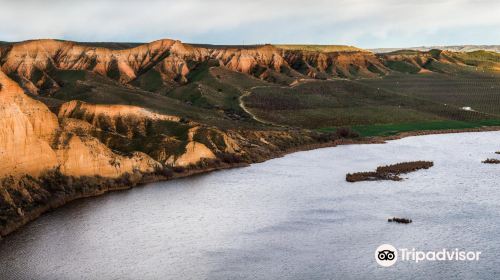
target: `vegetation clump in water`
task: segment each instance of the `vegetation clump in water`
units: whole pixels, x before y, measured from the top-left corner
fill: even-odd
[[[394,218],[389,218],[388,221],[389,222],[401,223],[406,224],[412,223],[412,220],[410,219],[404,218],[392,217]]]
[[[489,158],[487,159],[481,163],[490,164],[500,164],[500,160],[498,159],[493,159]]]
[[[346,176],[346,181],[351,182],[365,181],[386,180],[400,181],[403,179],[399,175],[415,171],[421,169],[428,169],[434,165],[432,161],[416,161],[412,162],[404,162],[391,165],[377,167],[376,171],[370,172],[366,172],[348,173]]]

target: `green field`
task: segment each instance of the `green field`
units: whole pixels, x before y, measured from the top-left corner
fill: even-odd
[[[403,132],[424,131],[456,129],[465,129],[478,128],[486,126],[500,126],[500,119],[498,120],[489,120],[473,122],[469,122],[448,120],[444,121],[422,122],[392,124],[368,125],[358,125],[350,127],[355,131],[358,132],[360,136],[364,137],[379,136],[389,136],[398,134]],[[338,128],[323,128],[319,131],[328,132],[333,132]]]
[[[495,115],[500,119],[500,75],[491,73],[484,73],[459,74],[444,74],[436,73],[416,74],[412,75],[406,74],[394,74],[378,79],[368,79],[359,81],[369,86],[379,88],[409,96],[421,98],[452,106],[461,107],[470,107],[477,111],[493,115]]]
[[[260,87],[253,90],[251,95],[244,99],[251,111],[259,117],[274,123],[284,124],[288,126],[315,129],[344,126],[385,124],[392,123],[412,123],[449,120],[462,121],[476,121],[494,118],[486,114],[462,110],[456,106],[448,106],[430,99],[406,95],[376,87],[356,81],[338,80],[334,81],[319,81],[304,83],[295,87]]]

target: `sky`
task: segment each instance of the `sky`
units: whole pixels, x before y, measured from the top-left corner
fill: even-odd
[[[163,38],[177,39],[189,43],[232,44],[296,43],[307,44],[333,44],[352,45],[364,48],[479,44],[500,44],[500,0],[417,0],[413,1],[393,0],[186,0],[0,0],[0,41],[17,41],[42,38],[51,38],[80,41],[114,42],[147,42]]]

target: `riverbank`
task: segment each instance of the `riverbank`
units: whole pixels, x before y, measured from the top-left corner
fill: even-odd
[[[38,205],[29,211],[22,213],[22,219],[15,221],[11,221],[7,224],[2,226],[0,233],[0,239],[15,231],[44,213],[60,207],[75,200],[97,196],[113,191],[127,190],[133,187],[150,183],[178,179],[219,170],[248,166],[249,164],[262,162],[271,159],[281,157],[294,152],[305,151],[322,148],[333,147],[341,145],[362,144],[381,144],[391,140],[395,140],[407,137],[435,134],[442,134],[472,132],[500,131],[500,127],[483,127],[479,128],[458,129],[446,130],[440,130],[405,132],[397,135],[381,137],[375,137],[352,139],[339,139],[330,142],[302,145],[275,152],[252,162],[224,163],[218,166],[200,169],[192,169],[181,172],[173,173],[171,177],[167,177],[155,174],[140,174],[140,179],[130,184],[125,183],[120,180],[111,180],[104,178],[98,178],[99,182],[93,187],[82,188],[82,191],[70,193],[66,191],[52,195],[45,205]],[[78,180],[78,178],[72,178],[72,180]]]
[[[448,244],[491,252],[500,252],[500,244],[490,242],[500,234],[499,215],[498,166],[488,166],[480,162],[499,149],[500,132],[481,132],[410,137],[380,145],[341,145],[337,147],[296,153],[243,168],[232,169],[165,182],[155,183],[90,199],[79,200],[41,216],[0,242],[0,279],[70,279],[74,278],[107,279],[160,279],[166,275],[173,279],[184,279],[188,274],[190,279],[268,279],[291,278],[324,279],[334,275],[372,275],[377,279],[387,279],[387,270],[379,269],[372,254],[381,243],[398,244],[402,247],[424,247],[430,250],[439,249]],[[349,183],[345,181],[345,174],[354,171],[370,170],[378,165],[430,158],[436,163],[433,168],[406,176],[408,180],[398,181]],[[421,270],[427,279],[436,275],[466,278],[471,275],[487,279],[500,270],[495,264],[495,255],[485,254],[483,261],[458,267],[446,272],[438,267]],[[396,264],[399,269],[389,272],[393,279],[400,279],[412,273],[413,266]],[[414,222],[408,225],[387,222],[394,217],[410,219]]]

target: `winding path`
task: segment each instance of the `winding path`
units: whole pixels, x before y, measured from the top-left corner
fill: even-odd
[[[289,126],[274,123],[269,121],[264,120],[258,117],[249,110],[244,103],[243,98],[244,98],[250,95],[254,89],[261,88],[284,88],[288,89],[293,88],[301,84],[309,82],[314,82],[318,80],[312,79],[300,79],[295,82],[289,86],[277,86],[273,85],[265,86],[256,86],[252,87],[248,90],[243,90],[242,93],[239,97],[239,106],[249,115],[256,121],[264,124],[282,127],[287,127]]]

